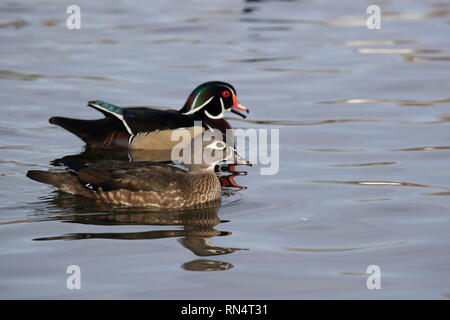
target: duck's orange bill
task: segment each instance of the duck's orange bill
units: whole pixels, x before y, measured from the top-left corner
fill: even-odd
[[[223,176],[219,178],[220,181],[222,186],[225,187],[230,187],[242,189],[247,189],[247,187],[237,184],[234,179],[234,176],[230,175],[231,176]]]
[[[235,94],[233,94],[233,103],[231,111],[245,118],[246,116],[238,111],[238,110],[243,111],[247,113],[249,113],[249,109],[244,106],[240,104],[239,103]]]

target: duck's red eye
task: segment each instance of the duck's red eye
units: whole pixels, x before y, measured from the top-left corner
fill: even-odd
[[[226,90],[224,91],[223,91],[221,95],[225,98],[228,98],[230,96],[230,92]]]

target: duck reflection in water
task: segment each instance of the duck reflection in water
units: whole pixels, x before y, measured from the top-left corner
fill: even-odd
[[[56,211],[57,215],[42,220],[58,220],[69,223],[110,226],[127,226],[131,225],[148,226],[167,226],[167,229],[135,232],[109,232],[87,233],[82,232],[57,236],[41,237],[33,240],[38,241],[65,240],[104,239],[129,240],[146,240],[168,238],[178,238],[179,243],[194,254],[200,257],[208,257],[229,254],[239,250],[249,250],[242,248],[231,248],[215,246],[213,242],[213,237],[229,236],[233,233],[226,231],[221,231],[214,229],[218,225],[229,221],[221,220],[218,215],[222,200],[218,200],[208,207],[188,210],[170,211],[156,211],[149,209],[139,209],[138,211],[118,205],[113,205],[63,193],[58,191],[54,191],[45,210],[47,214]],[[228,262],[206,259],[196,259],[185,263],[181,267],[186,270],[197,271],[211,271],[228,270],[234,266]],[[86,153],[76,156],[68,156],[69,158],[76,157],[92,158],[93,154],[98,155],[97,151],[93,153]],[[223,193],[229,199],[236,196],[225,187]],[[57,159],[52,163],[57,164],[61,159]],[[61,208],[66,214],[60,215]]]

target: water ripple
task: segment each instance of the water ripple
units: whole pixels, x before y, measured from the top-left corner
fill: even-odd
[[[382,187],[406,187],[427,188],[440,189],[445,191],[437,193],[430,194],[430,193],[422,195],[437,195],[437,194],[441,195],[445,194],[450,193],[450,188],[443,186],[437,186],[421,184],[408,182],[392,181],[365,181],[361,180],[361,181],[357,180],[353,181],[337,180],[306,180],[306,182],[319,183],[343,184],[357,185],[359,186]]]
[[[232,120],[240,122],[256,124],[277,125],[294,126],[317,125],[335,123],[361,122],[382,122],[382,120],[366,119],[339,119],[317,120],[303,120],[305,121],[297,120],[254,120],[246,119],[232,118],[226,117],[227,120]]]
[[[278,61],[285,60],[289,60],[300,59],[303,57],[299,56],[287,56],[283,57],[261,57],[257,58],[237,59],[230,59],[225,61],[228,62],[235,62],[242,63],[240,62],[246,63],[265,62]]]
[[[10,161],[0,160],[0,164],[11,164],[18,167],[43,167],[40,165],[28,163],[25,163],[17,161]],[[47,167],[50,168],[52,167]]]
[[[433,188],[441,188],[446,189],[448,188],[442,187],[435,187],[428,185],[413,183],[407,182],[385,181],[354,181],[332,180],[307,180],[307,182],[320,183],[346,184],[356,185],[369,186],[406,186],[410,187]]]
[[[424,147],[416,147],[410,148],[394,149],[388,150],[390,151],[397,152],[401,152],[408,151],[406,152],[413,151],[425,151],[444,150],[449,150],[450,148],[450,146],[428,146]]]
[[[304,150],[316,152],[363,152],[367,150],[365,149],[353,149],[335,148],[305,148]]]
[[[26,21],[22,19],[18,19],[13,21],[2,23],[0,23],[0,28],[11,28],[20,29],[28,25],[29,23]]]
[[[400,106],[412,106],[416,107],[431,106],[437,104],[446,103],[450,103],[450,98],[431,100],[425,100],[421,101],[417,100],[410,100],[388,99],[374,99],[355,98],[351,99],[336,100],[326,101],[318,101],[317,104],[356,104],[379,103],[391,103],[396,104]]]
[[[301,252],[312,253],[331,253],[342,252],[355,251],[371,249],[375,249],[396,246],[403,245],[409,243],[406,241],[398,241],[400,242],[396,242],[380,244],[370,245],[358,247],[340,248],[302,248],[284,247],[280,248],[287,251]]]
[[[409,56],[405,58],[407,59],[406,60],[410,62],[427,61],[450,61],[450,56],[445,56],[431,57],[413,56]]]
[[[30,151],[45,152],[49,152],[45,150],[29,146],[0,146],[0,150],[23,150]]]
[[[339,73],[350,73],[350,71],[348,71],[337,69],[309,69],[311,70],[305,69],[301,69],[281,68],[261,68],[260,70],[264,71],[277,72],[281,72],[302,73],[306,74],[327,73],[335,74]]]
[[[14,80],[29,81],[46,78],[51,79],[64,79],[68,78],[79,79],[95,80],[100,81],[112,81],[113,79],[103,77],[95,76],[86,76],[64,75],[51,75],[35,74],[31,74],[13,71],[5,70],[0,70],[0,79]]]
[[[349,46],[360,46],[379,45],[387,45],[408,44],[413,44],[418,42],[415,40],[362,40],[356,41],[347,41],[343,43],[344,45]]]
[[[357,53],[366,54],[398,54],[403,55],[421,53],[439,53],[443,52],[441,50],[429,49],[414,49],[400,48],[396,49],[376,48],[360,48],[356,50]]]
[[[347,164],[341,164],[329,165],[329,167],[356,167],[373,166],[377,166],[392,165],[398,163],[396,162],[368,162],[370,163],[365,163]]]

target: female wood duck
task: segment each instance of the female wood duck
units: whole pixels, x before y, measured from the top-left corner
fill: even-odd
[[[50,123],[58,125],[75,134],[89,145],[100,147],[128,147],[128,140],[130,136],[143,132],[149,132],[157,130],[172,129],[184,127],[192,127],[195,121],[201,121],[204,128],[217,128],[225,134],[227,129],[231,129],[230,125],[224,118],[224,112],[230,111],[245,118],[246,116],[239,111],[250,112],[247,108],[239,104],[234,87],[228,83],[216,81],[201,83],[189,96],[185,104],[179,111],[173,110],[164,110],[141,107],[122,108],[102,101],[89,101],[87,105],[104,113],[105,118],[96,120],[86,120],[57,117],[50,118]]]
[[[80,165],[69,172],[52,172],[29,170],[26,177],[39,182],[54,185],[57,189],[69,193],[103,201],[104,202],[129,206],[144,207],[151,207],[159,209],[172,209],[205,207],[209,203],[217,203],[221,195],[221,185],[214,169],[216,164],[223,160],[232,160],[248,164],[238,156],[232,147],[221,141],[215,141],[204,147],[204,151],[210,153],[218,150],[223,152],[223,158],[205,159],[201,164],[186,164],[180,167],[169,164],[150,162],[131,162],[116,160],[109,160],[101,161],[91,165]]]

